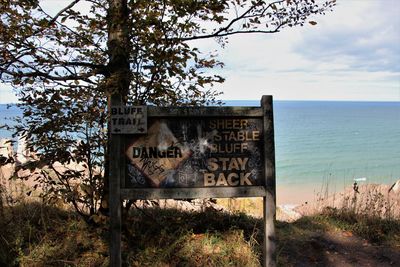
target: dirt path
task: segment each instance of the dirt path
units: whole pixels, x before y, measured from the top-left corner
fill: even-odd
[[[332,232],[319,233],[309,239],[302,247],[293,260],[290,260],[290,264],[294,266],[332,266],[336,267],[359,266],[383,267],[388,266],[400,266],[400,247],[396,248],[372,244],[365,240],[351,234],[351,232],[332,231]]]

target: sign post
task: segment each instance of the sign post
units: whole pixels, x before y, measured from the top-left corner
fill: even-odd
[[[263,266],[276,266],[275,250],[275,168],[272,96],[263,96],[260,107],[120,107],[111,107],[113,116],[110,118],[118,130],[112,131],[111,166],[110,198],[112,242],[110,254],[112,266],[121,266],[121,201],[125,199],[160,199],[250,197],[263,197],[264,217],[264,249]],[[129,124],[128,130],[124,127]]]
[[[120,181],[122,166],[120,149],[122,136],[115,134],[114,135],[110,129],[111,133],[109,136],[110,138],[108,160],[109,158],[109,199],[110,221],[110,266],[120,267],[122,263],[121,254],[121,227],[122,223],[121,212],[121,196],[120,189],[121,191]],[[111,97],[111,106],[117,106],[122,104],[122,96],[117,94]],[[112,128],[111,124],[112,118],[110,118],[110,128]],[[113,109],[109,106],[109,110]]]
[[[273,101],[272,96],[262,96],[261,103],[264,115],[264,145],[265,191],[265,195],[263,198],[264,236],[263,261],[263,266],[271,267],[276,266],[276,235],[275,231],[276,213],[276,188],[275,165],[275,154],[274,135],[273,112]]]

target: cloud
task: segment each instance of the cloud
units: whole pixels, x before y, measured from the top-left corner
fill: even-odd
[[[227,78],[225,84],[219,87],[225,94],[224,99],[257,99],[263,94],[273,94],[279,99],[378,100],[400,101],[400,17],[398,13],[400,9],[400,1],[395,0],[381,1],[377,0],[363,1],[341,0],[335,9],[324,16],[317,16],[312,19],[319,23],[315,26],[308,26],[291,29],[286,29],[275,35],[241,36],[233,38],[227,48],[221,52],[222,59],[226,64],[226,68],[220,73]]]
[[[0,104],[16,103],[17,102],[17,98],[15,95],[11,86],[4,84],[0,84]]]
[[[40,5],[43,9],[43,10],[49,14],[49,15],[54,16],[61,10],[69,5],[73,1],[69,0],[42,0],[44,1],[40,1]],[[82,12],[89,11],[91,4],[90,2],[86,1],[81,1],[76,4],[75,4],[73,8],[74,10],[78,10]]]
[[[323,21],[323,30],[315,32],[305,35],[302,44],[295,48],[297,53],[301,53],[306,58],[310,60],[320,60],[334,63],[339,62],[344,63],[344,69],[354,70],[375,71],[383,71],[400,72],[400,17],[397,15],[400,10],[400,1],[345,1],[339,2],[337,9],[333,12],[332,17]]]

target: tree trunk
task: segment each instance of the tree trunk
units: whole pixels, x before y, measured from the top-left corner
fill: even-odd
[[[115,101],[121,101],[126,100],[131,79],[129,61],[130,44],[129,35],[129,10],[127,4],[127,0],[109,0],[109,11],[107,16],[108,24],[108,40],[107,44],[108,48],[109,63],[108,64],[109,80],[107,84],[111,99],[108,100],[112,102],[115,96]]]
[[[107,17],[108,42],[107,42],[109,62],[107,68],[108,73],[106,83],[106,87],[108,99],[108,111],[111,105],[121,105],[126,101],[130,86],[131,78],[129,59],[131,49],[130,48],[129,30],[130,26],[128,5],[127,4],[127,0],[108,0],[109,5]],[[104,191],[103,191],[100,211],[104,214],[109,214],[109,191],[110,179],[114,179],[109,174],[109,159],[112,143],[111,145],[110,127],[108,127],[108,144],[107,151],[105,151],[105,163],[104,186]]]
[[[109,0],[109,5],[107,17],[108,27],[108,43],[107,41],[109,59],[108,68],[109,75],[106,81],[106,87],[108,99],[108,109],[110,112],[110,107],[114,105],[122,105],[126,100],[128,95],[130,82],[131,81],[129,59],[130,53],[129,26],[129,13],[127,0]],[[110,131],[110,124],[108,127],[108,161],[106,165],[108,169],[105,176],[105,190],[110,189],[105,192],[108,199],[110,215],[110,229],[111,233],[110,244],[110,266],[122,266],[121,251],[121,214],[120,183],[118,174],[122,171],[118,165],[121,154],[120,150],[122,137],[118,135],[111,136]]]

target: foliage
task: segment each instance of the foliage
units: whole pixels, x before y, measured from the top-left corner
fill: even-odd
[[[31,169],[47,166],[37,181],[47,188],[43,194],[72,203],[79,210],[90,217],[97,212],[100,200],[106,198],[107,179],[107,107],[111,102],[111,97],[117,94],[122,96],[124,102],[138,104],[173,105],[203,105],[217,102],[218,93],[211,87],[216,83],[221,83],[225,79],[211,73],[211,69],[223,66],[215,53],[204,53],[197,48],[195,40],[213,38],[223,46],[227,43],[227,37],[236,34],[276,33],[286,27],[303,26],[312,15],[324,13],[335,5],[335,0],[331,0],[320,4],[313,0],[250,1],[244,0],[203,1],[197,0],[160,0],[156,1],[140,0],[74,0],[55,15],[50,15],[43,9],[39,0],[0,0],[0,81],[13,85],[19,97],[20,106],[24,111],[24,117],[17,128],[17,133],[26,137],[31,147],[38,153],[39,165],[29,165]],[[56,169],[57,164],[65,165],[72,162],[89,170],[84,171],[71,168],[62,172]],[[310,25],[316,25],[315,21],[309,21]]]

